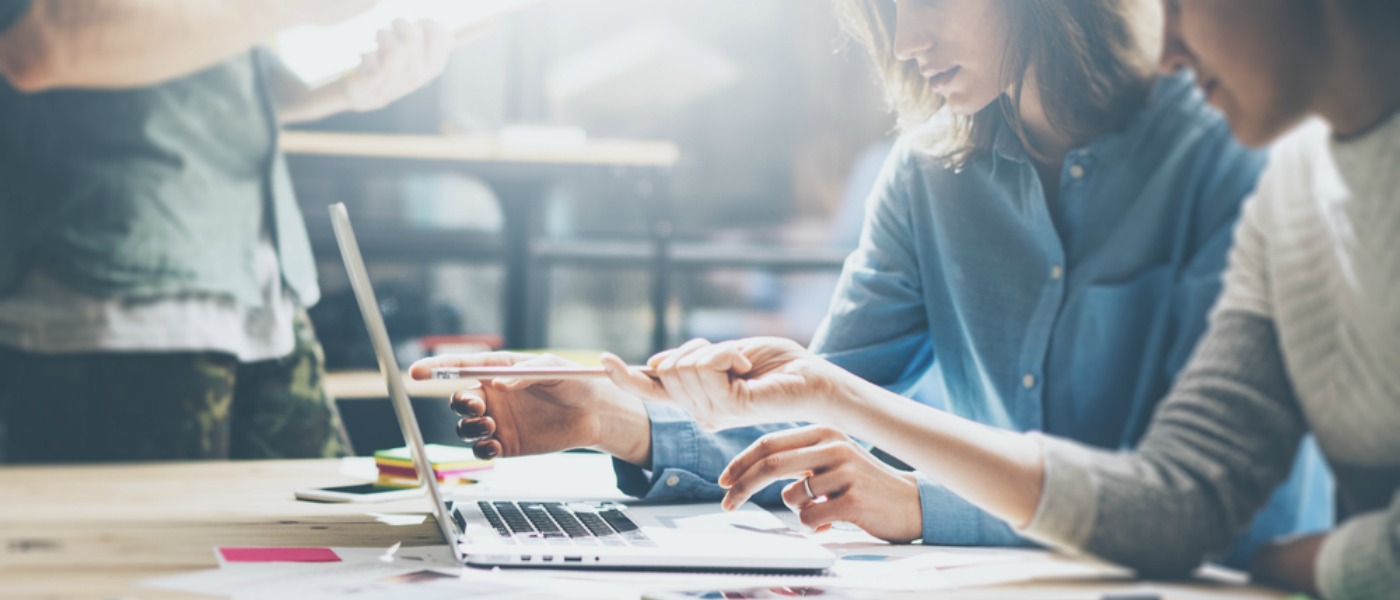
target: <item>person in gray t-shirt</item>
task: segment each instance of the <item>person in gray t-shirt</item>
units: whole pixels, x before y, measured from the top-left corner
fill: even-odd
[[[316,88],[300,82],[260,43],[289,26],[336,23],[370,8],[375,0],[0,0],[0,422],[3,426],[0,459],[8,462],[336,456],[350,451],[342,425],[322,382],[321,351],[304,312],[320,298],[312,255],[277,139],[281,123],[381,107],[428,82],[444,69],[453,36],[434,22],[397,22],[379,34],[379,48],[343,77]]]

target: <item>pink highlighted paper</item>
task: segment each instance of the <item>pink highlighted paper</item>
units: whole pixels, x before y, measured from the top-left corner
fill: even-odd
[[[340,562],[341,558],[330,548],[295,547],[220,547],[218,550],[225,561],[231,563],[299,562]]]

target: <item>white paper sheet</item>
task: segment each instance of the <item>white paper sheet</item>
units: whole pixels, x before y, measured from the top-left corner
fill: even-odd
[[[862,533],[836,530],[813,537],[841,557],[828,575],[818,576],[509,569],[486,570],[461,567],[447,546],[368,548],[332,548],[342,561],[333,563],[222,563],[222,568],[147,581],[145,585],[171,590],[245,598],[312,600],[335,597],[371,600],[394,598],[434,600],[463,597],[505,599],[532,597],[603,598],[638,597],[647,592],[792,587],[812,587],[873,592],[922,592],[1050,579],[1100,579],[1130,576],[1127,570],[1036,550],[949,547],[884,544]]]
[[[332,548],[342,561],[327,563],[222,563],[222,568],[145,581],[144,585],[163,589],[240,598],[315,600],[322,598],[353,598],[359,600],[376,600],[394,598],[432,600],[461,598],[465,595],[486,598],[510,598],[530,589],[503,581],[463,583],[459,578],[462,569],[446,545],[408,548]]]

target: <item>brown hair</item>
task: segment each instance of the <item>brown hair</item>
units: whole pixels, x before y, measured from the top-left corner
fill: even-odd
[[[998,125],[1009,124],[1032,156],[1038,155],[1017,116],[1028,73],[1035,72],[1035,84],[1050,122],[1071,139],[1086,140],[1121,128],[1145,103],[1154,68],[1157,24],[1146,0],[1002,0],[1011,42],[1005,55],[1008,95],[972,116],[947,116],[947,127],[940,128],[931,149],[954,166],[962,166],[970,156],[990,150]],[[944,98],[932,92],[914,62],[897,60],[894,53],[895,3],[890,0],[833,0],[843,31],[868,52],[884,85],[887,103],[899,118],[899,129],[905,132],[928,121],[943,110]]]

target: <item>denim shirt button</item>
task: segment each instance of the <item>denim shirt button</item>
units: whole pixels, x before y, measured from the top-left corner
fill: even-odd
[[[1081,165],[1077,164],[1073,164],[1069,169],[1069,173],[1073,179],[1081,179],[1085,176],[1086,172],[1085,168]]]
[[[671,475],[665,480],[665,484],[669,487],[674,487],[680,483],[680,477],[676,475]]]

